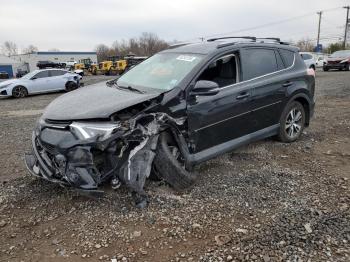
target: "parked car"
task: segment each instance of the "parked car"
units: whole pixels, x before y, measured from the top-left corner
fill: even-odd
[[[245,144],[272,136],[277,136],[281,142],[293,142],[301,136],[304,128],[309,125],[315,106],[314,93],[315,87],[314,70],[308,69],[298,53],[298,49],[281,42],[267,42],[251,37],[238,40],[218,38],[199,43],[174,46],[153,56],[132,68],[116,80],[100,83],[62,95],[49,104],[42,116],[38,121],[32,136],[33,152],[26,154],[25,159],[28,170],[33,175],[66,186],[75,188],[82,192],[99,195],[103,193],[98,186],[109,181],[113,187],[123,182],[133,193],[137,206],[144,207],[147,202],[147,196],[143,188],[147,177],[163,179],[176,189],[181,190],[192,185],[197,177],[192,169],[197,164],[225,153]]]
[[[0,71],[0,79],[9,79],[9,74],[5,71]]]
[[[349,71],[350,67],[350,50],[340,50],[342,51],[337,51],[331,54],[327,60],[327,61],[323,66],[323,70],[326,71],[330,70],[331,69],[335,69]]]
[[[66,64],[64,63],[60,63],[49,61],[40,61],[37,63],[37,67],[40,69],[53,68],[60,68],[64,69],[66,68]]]
[[[13,79],[6,81],[0,83],[0,97],[8,97],[12,96],[16,98],[22,98],[28,95],[40,93],[60,91],[61,90],[71,91],[79,87],[81,76],[64,70],[58,69],[46,69],[44,70],[36,70],[29,73],[18,79]]]
[[[312,53],[306,52],[300,52],[300,54],[305,63],[307,67],[308,68],[312,68],[310,69],[316,70],[316,59]]]
[[[328,55],[326,54],[317,54],[316,57],[316,68],[318,67],[322,68],[324,64],[328,63],[327,62]]]

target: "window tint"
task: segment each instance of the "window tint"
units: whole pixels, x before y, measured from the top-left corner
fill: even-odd
[[[49,77],[48,71],[46,70],[44,71],[42,71],[35,75],[35,78],[39,79],[40,78],[44,78]]]
[[[270,73],[274,72],[278,70],[276,58],[274,50],[257,48],[244,49],[244,57],[243,55],[242,60],[244,67],[243,73],[244,77],[244,80],[248,80],[257,77]]]
[[[234,54],[230,54],[222,57],[209,64],[209,66],[202,73],[198,78],[197,81],[202,80],[212,81],[217,83],[220,87],[231,85],[238,82],[238,79],[236,57]]]
[[[52,77],[56,76],[60,76],[66,73],[64,72],[66,71],[58,70],[50,70],[50,74]]]
[[[281,57],[279,53],[280,52],[275,51],[276,58],[278,67],[278,70],[281,70],[285,68]]]
[[[286,68],[290,67],[290,65],[291,67],[294,61],[294,52],[288,50],[280,49],[279,51],[282,57]]]

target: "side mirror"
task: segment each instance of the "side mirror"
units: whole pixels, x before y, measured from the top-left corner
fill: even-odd
[[[200,80],[198,81],[197,81],[194,87],[191,91],[190,94],[194,96],[209,96],[216,95],[218,92],[219,94],[219,86],[216,82],[204,80]]]

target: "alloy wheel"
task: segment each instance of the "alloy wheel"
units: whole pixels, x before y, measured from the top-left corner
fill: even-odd
[[[286,134],[292,139],[293,139],[298,136],[299,136],[300,133],[302,128],[303,119],[302,112],[297,108],[292,108],[290,112],[288,114],[286,119],[285,126]]]
[[[21,98],[26,96],[26,92],[24,88],[20,87],[15,87],[12,92],[13,96],[17,98]]]

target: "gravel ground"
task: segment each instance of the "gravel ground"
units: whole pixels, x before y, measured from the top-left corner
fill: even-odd
[[[1,100],[0,165],[0,261],[112,261],[113,257],[119,261],[341,261],[350,261],[350,181],[350,72],[317,72],[317,105],[314,119],[299,141],[288,145],[269,139],[255,143],[197,166],[199,177],[197,184],[190,190],[181,194],[175,192],[162,182],[149,182],[146,187],[151,199],[150,206],[144,210],[138,210],[133,205],[128,191],[123,187],[115,192],[106,188],[106,198],[96,200],[87,198],[53,184],[32,178],[26,173],[23,163],[23,152],[30,147],[30,134],[36,119],[48,103],[60,94],[41,95],[19,100],[9,99]],[[86,78],[86,84],[93,80]]]

